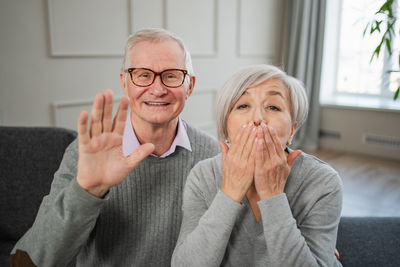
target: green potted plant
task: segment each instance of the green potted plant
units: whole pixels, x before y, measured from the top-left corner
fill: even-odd
[[[364,37],[367,33],[371,35],[378,34],[380,39],[379,43],[373,52],[371,58],[370,62],[373,62],[374,57],[378,58],[381,52],[386,48],[388,53],[390,57],[394,57],[399,60],[396,61],[397,68],[387,71],[390,72],[400,72],[400,51],[393,51],[392,45],[394,39],[400,37],[400,31],[396,33],[396,24],[397,18],[395,14],[396,3],[394,1],[396,0],[386,0],[384,3],[374,15],[374,17],[366,26],[363,33]],[[398,82],[396,91],[395,91],[393,99],[395,100],[399,98],[400,88],[400,82]]]

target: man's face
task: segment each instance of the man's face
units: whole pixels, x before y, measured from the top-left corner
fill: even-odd
[[[172,88],[166,86],[160,81],[160,76],[156,76],[154,83],[145,87],[140,87],[133,84],[128,73],[121,73],[121,83],[125,94],[130,98],[131,115],[133,124],[139,127],[144,126],[144,124],[150,124],[154,126],[176,125],[178,115],[182,112],[186,100],[190,95],[193,89],[194,77],[191,84],[190,77],[186,77],[184,82],[180,87]],[[153,42],[143,41],[136,44],[130,51],[127,57],[125,68],[146,68],[158,72],[168,69],[186,69],[185,62],[184,52],[180,45],[174,40],[163,40],[165,41]],[[124,78],[127,74],[127,79]]]

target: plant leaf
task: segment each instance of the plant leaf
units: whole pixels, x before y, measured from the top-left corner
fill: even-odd
[[[371,57],[370,61],[371,63],[373,59],[376,54],[376,58],[380,57],[379,56],[381,45],[381,44],[377,46]]]
[[[375,27],[372,25],[371,24],[370,33],[371,34],[375,31]]]
[[[396,91],[393,98],[394,100],[398,100],[397,99],[399,96],[400,90],[400,86],[399,86]]]
[[[386,43],[386,46],[390,56],[392,55],[391,43],[389,39],[387,38],[385,39]]]
[[[367,31],[370,24],[371,23],[367,23],[366,27],[365,27],[363,32],[363,36],[364,38]]]

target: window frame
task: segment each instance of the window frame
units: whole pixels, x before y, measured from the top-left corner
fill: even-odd
[[[391,74],[386,72],[392,68],[388,53],[386,50],[381,52],[381,58],[383,55],[383,68],[381,72],[380,93],[378,95],[362,93],[340,92],[337,89],[340,46],[340,32],[342,21],[342,10],[343,0],[338,0],[336,1],[327,1],[325,27],[324,46],[321,77],[320,103],[324,105],[349,106],[365,108],[399,110],[400,112],[400,101],[393,101],[393,92],[389,90],[389,83],[383,83],[382,81],[389,81]],[[400,0],[396,0],[398,5]],[[400,22],[400,17],[398,21]]]

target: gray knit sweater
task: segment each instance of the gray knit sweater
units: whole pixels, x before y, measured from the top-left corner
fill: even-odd
[[[194,167],[189,175],[184,192],[183,209],[183,220],[180,234],[172,260],[172,266],[236,266],[240,267],[249,266],[272,266],[287,267],[302,266],[306,267],[317,266],[341,266],[334,255],[338,225],[340,217],[342,201],[342,186],[341,179],[335,171],[325,163],[312,156],[302,153],[295,161],[285,187],[285,193],[257,202],[261,212],[261,222],[256,222],[250,206],[246,198],[240,204],[232,200],[220,190],[222,181],[221,162],[221,155],[200,162]]]
[[[219,152],[219,146],[215,139],[201,132],[188,124],[187,131],[191,144],[192,152],[177,146],[175,153],[165,158],[147,157],[121,184],[111,188],[104,200],[94,197],[82,189],[75,180],[78,155],[77,141],[73,142],[67,149],[59,169],[55,175],[49,195],[44,198],[33,226],[18,242],[11,253],[15,253],[16,249],[26,251],[37,266],[64,266],[76,260],[78,266],[170,266],[171,256],[177,240],[181,223],[182,192],[188,174],[192,167],[200,160],[214,156]]]

